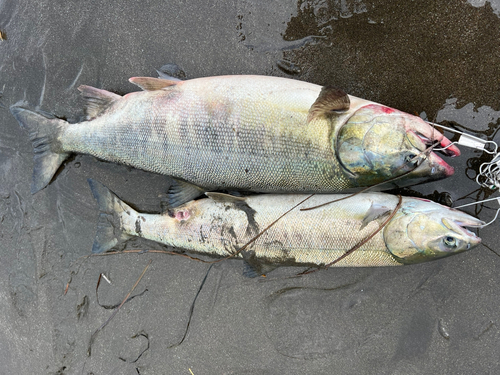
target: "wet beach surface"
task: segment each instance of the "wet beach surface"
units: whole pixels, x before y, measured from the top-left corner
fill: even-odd
[[[228,74],[257,74],[287,77],[340,87],[352,95],[376,101],[496,141],[500,115],[500,4],[496,1],[415,1],[409,2],[349,0],[339,1],[140,1],[0,1],[0,290],[0,374],[249,374],[475,374],[498,373],[500,344],[498,297],[500,252],[497,222],[479,231],[484,244],[469,252],[434,262],[399,268],[330,269],[299,278],[285,279],[303,269],[282,268],[270,273],[266,279],[245,279],[241,260],[229,260],[210,266],[181,257],[150,253],[84,257],[90,254],[97,224],[97,206],[88,187],[87,177],[102,182],[133,207],[148,212],[160,212],[160,196],[168,190],[169,178],[79,155],[69,158],[49,186],[34,196],[30,192],[33,158],[29,138],[9,112],[9,106],[24,101],[30,108],[43,110],[76,123],[83,118],[83,102],[76,88],[83,83],[122,94],[138,90],[126,80],[134,76],[156,76],[156,70],[168,62],[178,64],[190,78]],[[446,161],[455,167],[455,175],[447,180],[408,188],[405,194],[437,197],[446,191],[457,205],[494,196],[492,191],[480,188],[474,181],[480,163],[490,159],[481,152],[462,148],[462,157]],[[90,337],[110,316],[113,310],[105,307],[120,304],[151,260],[149,268],[120,311],[96,336],[88,356]],[[465,209],[488,222],[498,205]],[[126,249],[162,249],[157,243],[138,240],[128,241]],[[97,294],[96,285],[102,272],[112,283],[101,280]]]

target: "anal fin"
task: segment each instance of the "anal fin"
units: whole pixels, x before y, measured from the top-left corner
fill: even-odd
[[[244,260],[245,268],[243,272],[244,276],[252,278],[259,276],[264,276],[278,267],[277,265],[272,264],[264,262],[257,258],[255,251],[251,250],[245,250],[241,253]]]
[[[80,92],[86,103],[86,107],[87,117],[88,120],[95,118],[105,111],[113,102],[117,100],[123,98],[119,95],[105,90],[100,89],[90,86],[82,85],[77,88]]]
[[[257,277],[262,276],[262,274],[258,272],[257,268],[244,261],[244,267],[243,274],[244,276],[249,278],[253,278]]]
[[[265,277],[267,273],[271,272],[272,271],[278,267],[278,266],[273,265],[264,263],[260,264],[254,263],[256,262],[249,263],[249,262],[245,260],[244,262],[244,266],[243,275],[246,277],[250,278],[261,277]]]

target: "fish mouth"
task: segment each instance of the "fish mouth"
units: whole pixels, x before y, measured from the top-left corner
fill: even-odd
[[[428,156],[429,165],[431,170],[431,175],[434,175],[448,177],[452,176],[454,173],[454,168],[447,163],[440,157],[435,153],[431,152]]]
[[[447,163],[439,156],[433,152],[429,152],[423,159],[416,169],[413,170],[413,174],[415,177],[418,176],[423,179],[422,182],[437,180],[449,177],[454,174],[454,168]]]
[[[413,143],[414,147],[420,150],[428,150],[427,160],[428,159],[430,174],[435,176],[438,178],[445,178],[454,174],[454,168],[447,163],[432,150],[435,149],[447,156],[452,157],[456,157],[460,155],[460,151],[451,141],[438,131],[419,118],[416,117],[417,121],[412,121],[406,124],[406,133],[412,135],[409,139],[419,140],[418,144]]]
[[[467,238],[471,246],[474,246],[481,243],[481,238],[476,235],[476,234],[467,228],[482,228],[485,224],[485,222],[481,220],[471,216],[461,211],[453,209],[449,209],[453,211],[453,218],[446,218],[446,217],[442,219],[443,224],[450,229],[462,234]],[[458,215],[460,217],[455,217]]]
[[[426,147],[426,148],[433,147],[439,148],[438,151],[442,152],[445,156],[454,157],[460,156],[460,150],[446,137],[432,126],[426,123],[418,117],[414,117],[418,121],[412,121],[406,124],[406,131],[411,132],[421,140]]]
[[[482,228],[485,224],[485,222],[481,220],[468,215],[467,214],[468,217],[457,219],[452,220],[458,225],[461,227],[478,228]],[[463,214],[464,214],[462,211],[454,210],[455,212],[459,212]]]
[[[475,246],[479,245],[481,242],[482,241],[480,237],[478,236],[473,232],[464,227],[461,227],[462,231],[462,234],[467,238],[468,244],[468,249]]]

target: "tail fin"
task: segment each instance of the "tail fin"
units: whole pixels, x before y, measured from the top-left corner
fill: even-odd
[[[122,201],[106,187],[102,184],[92,179],[87,179],[93,195],[99,206],[99,213],[96,236],[91,253],[102,253],[107,251],[130,238],[130,235],[124,233],[121,220],[121,215],[123,211],[136,212],[131,207],[127,205]]]
[[[33,145],[34,151],[34,166],[31,193],[34,194],[42,189],[49,184],[58,169],[63,162],[70,154],[61,151],[58,139],[59,136],[67,124],[64,120],[47,118],[37,113],[18,106],[13,106],[9,109],[23,129],[27,130]]]

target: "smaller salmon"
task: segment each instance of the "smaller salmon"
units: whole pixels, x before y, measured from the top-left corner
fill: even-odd
[[[479,244],[481,239],[464,227],[480,227],[484,222],[463,212],[426,200],[404,197],[398,210],[398,197],[382,193],[371,193],[361,194],[308,211],[292,210],[262,234],[242,252],[237,252],[284,213],[309,196],[299,195],[268,194],[238,197],[220,193],[206,193],[209,198],[192,201],[173,209],[162,215],[139,213],[123,202],[99,182],[89,180],[91,190],[99,205],[100,211],[97,233],[92,252],[97,253],[104,252],[133,236],[143,237],[167,245],[197,253],[222,257],[233,256],[244,259],[247,265],[247,275],[252,276],[262,275],[279,266],[327,266],[375,233],[372,238],[333,266],[365,267],[370,266],[393,266],[424,262],[463,252]],[[343,195],[316,195],[307,200],[307,206],[314,206],[347,196]],[[383,226],[395,209],[395,215]]]

